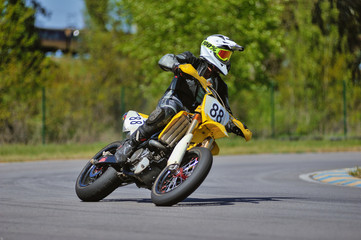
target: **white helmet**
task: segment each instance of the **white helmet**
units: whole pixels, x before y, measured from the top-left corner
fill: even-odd
[[[236,43],[228,37],[219,34],[215,34],[208,37],[201,43],[200,57],[206,60],[210,63],[217,67],[222,74],[227,75],[230,68],[230,57],[234,51],[242,51],[245,49]]]

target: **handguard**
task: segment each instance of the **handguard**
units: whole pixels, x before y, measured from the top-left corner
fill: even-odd
[[[179,65],[179,67],[181,70],[183,72],[187,74],[192,76],[197,79],[202,86],[204,90],[208,93],[212,93],[211,92],[207,86],[207,81],[204,77],[200,76],[199,75],[196,69],[190,64],[183,64]]]
[[[243,123],[233,117],[232,116],[232,121],[242,132],[246,141],[248,141],[252,139],[252,132],[247,128],[245,128]]]

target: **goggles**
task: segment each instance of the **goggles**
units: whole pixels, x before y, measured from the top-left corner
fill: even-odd
[[[227,50],[223,49],[217,47],[205,40],[202,42],[202,46],[203,45],[214,52],[217,57],[222,61],[225,62],[229,61],[232,54],[232,52],[231,50]]]

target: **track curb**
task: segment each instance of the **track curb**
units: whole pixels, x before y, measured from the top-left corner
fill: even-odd
[[[352,176],[347,172],[355,170],[357,168],[346,168],[344,169],[340,169],[323,171],[306,174],[300,175],[301,179],[313,182],[317,182],[336,185],[343,186],[356,187],[360,187],[361,189],[361,179]]]

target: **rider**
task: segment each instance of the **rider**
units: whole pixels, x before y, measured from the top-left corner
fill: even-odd
[[[161,68],[166,71],[172,71],[175,75],[170,85],[163,96],[160,100],[156,108],[150,115],[143,125],[138,128],[117,150],[115,155],[117,162],[121,165],[133,154],[139,144],[148,139],[154,134],[162,129],[171,119],[178,112],[184,110],[192,112],[200,105],[205,94],[204,90],[198,81],[186,74],[181,72],[179,68],[179,64],[190,64],[196,69],[200,76],[203,76],[217,93],[225,104],[227,111],[231,112],[228,100],[228,88],[225,82],[220,78],[219,73],[227,75],[230,69],[230,57],[234,51],[244,51],[243,47],[237,44],[229,38],[223,35],[216,34],[208,37],[201,43],[200,58],[195,57],[192,53],[188,51],[177,55],[172,54],[168,54],[162,57],[158,63]],[[226,127],[227,131],[244,137],[242,131],[234,125],[230,120]]]

